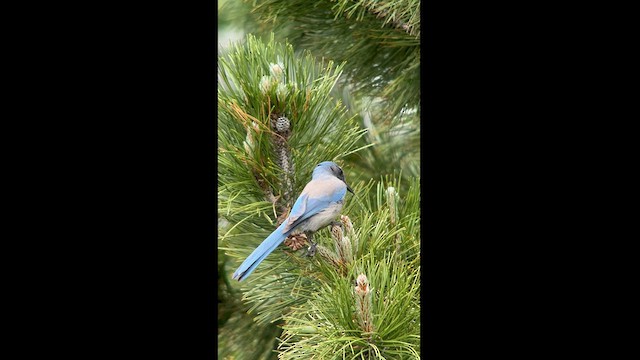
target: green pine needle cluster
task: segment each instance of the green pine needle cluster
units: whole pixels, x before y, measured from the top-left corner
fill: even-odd
[[[419,273],[398,262],[393,255],[387,255],[381,258],[365,257],[356,262],[348,276],[342,276],[336,273],[328,273],[329,277],[312,299],[286,316],[282,341],[280,345],[281,359],[418,359],[420,350],[419,346],[420,318],[419,291]],[[369,286],[362,302],[358,302],[357,282],[353,280],[362,275],[365,276]],[[365,323],[360,317],[371,319],[371,326],[363,329]]]

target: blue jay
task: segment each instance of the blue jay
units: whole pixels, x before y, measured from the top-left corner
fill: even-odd
[[[332,224],[334,219],[338,217],[343,206],[343,201],[347,191],[355,193],[346,183],[343,171],[335,162],[326,161],[317,165],[312,174],[312,179],[305,187],[293,206],[287,219],[260,244],[244,261],[233,274],[233,279],[241,281],[250,275],[261,262],[281,243],[290,235],[304,233],[312,243],[312,248],[316,248],[313,242],[313,233],[325,226]]]

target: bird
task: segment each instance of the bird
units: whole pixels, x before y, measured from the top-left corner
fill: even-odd
[[[292,207],[290,213],[280,226],[269,235],[243,262],[234,273],[232,278],[239,281],[246,279],[267,256],[277,248],[288,236],[304,233],[312,244],[310,250],[315,250],[316,243],[313,242],[313,233],[326,226],[333,224],[339,215],[344,203],[344,199],[347,191],[355,194],[346,182],[344,172],[335,162],[325,161],[320,163],[313,169],[311,181],[306,185]]]

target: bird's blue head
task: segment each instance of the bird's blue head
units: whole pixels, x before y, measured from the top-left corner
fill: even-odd
[[[349,186],[346,182],[343,170],[334,162],[330,161],[324,161],[317,165],[313,172],[312,178],[322,175],[331,175],[336,177],[345,183],[348,191],[354,194],[353,190]]]

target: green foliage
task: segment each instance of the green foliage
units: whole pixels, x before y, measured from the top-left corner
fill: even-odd
[[[257,22],[257,18],[251,14],[251,5],[245,1],[239,0],[218,0],[218,31],[254,32],[260,30]],[[226,43],[218,45],[227,45]]]
[[[401,182],[400,177],[389,176],[378,181],[371,180],[366,186],[357,185],[358,192],[368,196],[358,196],[344,206],[343,213],[349,214],[352,220],[356,234],[357,242],[355,253],[357,257],[363,257],[372,256],[379,259],[391,251],[398,257],[417,266],[419,262],[420,250],[420,193],[419,178],[412,178],[406,194],[398,192],[398,186]]]
[[[253,316],[248,314],[249,306],[242,302],[237,292],[229,282],[230,277],[225,272],[224,252],[220,252],[222,260],[218,265],[219,273],[223,275],[218,279],[218,357],[222,359],[251,360],[259,360],[276,359],[276,353],[272,351],[277,345],[277,338],[282,330],[274,324],[256,324],[253,320]],[[236,340],[240,337],[241,341]]]
[[[385,118],[384,111],[385,103],[381,101],[373,101],[369,99],[355,99],[352,94],[345,90],[340,93],[340,97],[347,107],[367,132],[360,141],[362,146],[366,144],[374,144],[358,152],[350,155],[345,160],[353,169],[350,175],[353,179],[367,181],[372,178],[376,178],[380,176],[397,175],[400,171],[403,175],[398,187],[404,190],[409,186],[408,179],[420,176],[420,119],[417,111],[405,111],[393,118]]]
[[[280,348],[282,352],[281,359],[386,359],[419,359],[420,308],[419,303],[419,272],[413,270],[396,261],[392,255],[381,258],[368,257],[358,261],[349,275],[345,277],[334,272],[329,274],[329,278],[310,301],[292,311],[290,315],[285,317],[286,323]],[[371,304],[369,309],[373,326],[372,331],[364,332],[357,320],[359,308],[355,299],[354,281],[359,274],[365,274],[371,286]]]
[[[367,95],[384,98],[387,103],[386,116],[393,116],[403,109],[415,108],[419,105],[420,93],[420,2],[416,0],[377,1],[323,0],[311,2],[303,0],[244,0],[253,3],[252,14],[256,15],[259,23],[271,25],[270,30],[275,31],[279,39],[287,39],[298,48],[311,50],[314,55],[331,59],[338,62],[346,61],[345,72],[359,96]]]

